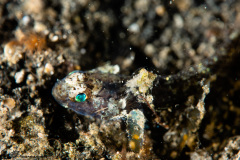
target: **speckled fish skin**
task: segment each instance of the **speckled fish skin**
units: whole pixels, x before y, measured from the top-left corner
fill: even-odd
[[[153,110],[160,110],[162,106],[170,108],[178,104],[184,103],[192,93],[199,95],[203,92],[202,87],[199,82],[199,80],[209,75],[212,71],[207,66],[212,63],[207,64],[202,64],[191,67],[187,70],[174,75],[166,76],[157,75],[143,68],[138,71],[137,73],[132,76],[126,76],[115,74],[104,73],[97,71],[89,71],[85,72],[81,71],[75,71],[71,73],[63,79],[57,82],[56,83],[52,90],[52,94],[56,101],[63,106],[72,110],[81,115],[88,115],[105,119],[123,115],[130,112],[134,108],[143,110],[150,108],[156,117],[156,112]],[[86,94],[87,99],[83,102],[76,102],[75,97],[81,93]]]
[[[95,73],[78,71],[74,71],[64,78],[64,79],[57,81],[52,90],[52,94],[56,101],[63,106],[72,110],[79,114],[83,115],[87,115],[95,117],[111,117],[120,114],[121,110],[125,107],[121,102],[121,98],[125,97],[125,88],[124,84],[129,77],[125,76],[121,76],[113,74],[103,73],[98,73],[100,72]],[[80,93],[86,93],[87,99],[83,102],[76,102],[75,97]]]

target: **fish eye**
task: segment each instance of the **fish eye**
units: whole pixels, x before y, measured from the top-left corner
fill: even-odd
[[[75,100],[77,102],[84,102],[87,98],[87,97],[85,93],[78,93],[80,94],[76,95]]]

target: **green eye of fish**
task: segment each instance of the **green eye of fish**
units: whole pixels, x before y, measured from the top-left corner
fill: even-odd
[[[80,102],[84,102],[87,98],[86,94],[84,93],[80,93],[75,97],[75,101]]]

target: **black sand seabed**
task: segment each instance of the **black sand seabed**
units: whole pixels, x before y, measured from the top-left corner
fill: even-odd
[[[132,1],[110,0],[97,1],[85,0],[51,0],[30,0],[14,1],[0,0],[0,7],[0,134],[0,158],[42,158],[107,159],[239,159],[240,155],[240,78],[239,34],[240,22],[240,1],[222,1],[218,0],[204,1],[177,0],[173,1],[141,0]],[[122,120],[108,122],[80,115],[62,107],[55,101],[51,94],[52,88],[57,79],[61,79],[74,70],[90,70],[107,64],[119,65],[121,74],[130,75],[140,68],[144,68],[160,75],[173,75],[178,73],[179,83],[186,75],[197,74],[202,66],[211,74],[203,80],[201,74],[190,80],[186,79],[189,83],[202,83],[202,94],[192,92],[187,89],[177,93],[185,93],[189,95],[188,100],[178,101],[182,95],[177,94],[173,97],[164,97],[164,90],[159,90],[159,94],[163,95],[156,110],[161,119],[170,128],[167,129],[154,123],[154,118],[149,115],[144,134],[144,144],[139,152],[134,152],[129,149],[126,129]],[[175,88],[184,88],[180,82]]]

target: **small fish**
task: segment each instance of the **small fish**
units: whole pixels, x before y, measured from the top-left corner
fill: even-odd
[[[164,76],[155,74],[143,68],[141,69],[132,76],[125,76],[116,74],[104,73],[97,71],[73,71],[63,79],[56,82],[52,90],[52,94],[58,103],[65,107],[70,109],[79,114],[83,115],[87,115],[99,118],[111,118],[115,116],[119,116],[123,114],[123,111],[128,113],[133,109],[142,109],[146,108],[150,109],[155,116],[157,116],[155,110],[160,108],[162,106],[167,107],[171,107],[184,102],[192,92],[201,93],[202,89],[201,85],[198,83],[200,79],[209,73],[208,68],[201,65],[199,69],[199,66],[190,68],[188,72],[184,71],[176,75]]]
[[[116,74],[104,73],[97,71],[74,71],[61,80],[57,81],[52,90],[52,94],[58,103],[65,107],[70,109],[79,114],[86,115],[106,120],[118,118],[122,118],[126,123],[126,131],[128,135],[128,148],[134,152],[140,152],[144,143],[144,126],[146,121],[149,121],[149,118],[166,129],[169,129],[168,124],[162,123],[158,113],[162,106],[165,107],[170,108],[177,105],[185,106],[189,96],[193,94],[197,96],[201,95],[203,91],[202,86],[198,81],[208,74],[210,70],[206,68],[201,67],[190,68],[188,72],[182,72],[178,74],[169,76],[163,76],[155,74],[143,68],[139,70],[132,76],[125,76]]]

